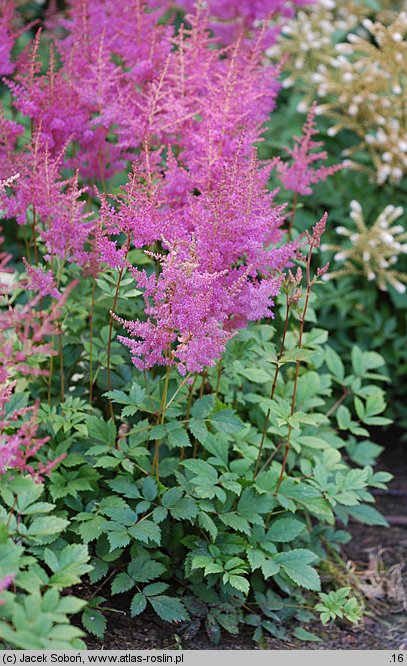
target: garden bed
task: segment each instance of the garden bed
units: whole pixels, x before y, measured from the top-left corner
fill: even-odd
[[[306,642],[290,637],[284,640],[268,637],[263,648],[273,650],[294,649],[359,650],[384,649],[407,650],[407,596],[407,569],[400,568],[400,578],[393,573],[407,561],[407,529],[392,525],[388,528],[353,524],[350,529],[353,538],[343,550],[344,559],[349,562],[356,575],[371,582],[373,599],[366,598],[367,612],[361,624],[355,627],[347,623],[338,623],[334,626],[324,627],[317,621],[307,628],[321,640]],[[236,637],[223,632],[221,643],[215,646],[211,644],[203,628],[186,626],[177,629],[161,621],[151,614],[132,619],[128,615],[129,600],[123,595],[122,603],[115,606],[119,612],[110,614],[108,627],[103,641],[91,637],[87,639],[88,649],[131,650],[156,649],[168,650],[187,649],[203,649],[236,650],[259,649],[248,631],[241,631]],[[381,467],[395,476],[389,485],[389,491],[377,496],[377,507],[383,515],[407,517],[406,505],[407,489],[407,465],[404,446],[402,442],[394,449],[387,448],[380,459]],[[389,570],[393,571],[391,599],[387,588]]]

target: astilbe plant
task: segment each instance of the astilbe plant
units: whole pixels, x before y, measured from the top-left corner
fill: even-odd
[[[262,63],[265,40],[264,29],[249,43],[238,37],[231,45],[217,53],[208,32],[208,13],[200,9],[188,19],[191,26],[174,35],[172,28],[159,25],[160,12],[148,12],[146,4],[137,2],[117,13],[107,1],[98,4],[73,1],[68,20],[53,17],[54,25],[69,31],[67,36],[51,47],[48,68],[44,72],[40,55],[43,37],[40,30],[19,59],[17,75],[7,81],[15,108],[30,121],[29,141],[22,140],[23,126],[2,118],[2,168],[5,173],[19,169],[19,183],[4,203],[7,216],[31,227],[34,266],[26,258],[27,286],[39,293],[31,305],[33,337],[27,319],[20,340],[19,359],[23,359],[28,341],[42,339],[44,334],[60,335],[61,331],[45,322],[41,299],[49,295],[60,300],[59,286],[66,261],[96,272],[101,260],[118,269],[117,295],[130,247],[145,248],[162,245],[165,250],[193,245],[193,260],[188,254],[174,263],[173,252],[156,260],[164,269],[155,286],[155,308],[146,309],[149,320],[138,325],[147,348],[146,327],[160,326],[165,307],[171,311],[172,322],[166,335],[173,341],[178,337],[178,361],[181,372],[201,370],[217,360],[234,330],[268,314],[281,280],[276,277],[294,251],[294,247],[271,248],[281,241],[281,212],[265,189],[271,166],[259,170],[251,146],[260,137],[262,124],[274,106],[279,68]],[[61,175],[64,169],[81,165],[81,178],[97,178],[105,189],[105,180],[123,167],[123,160],[142,147],[142,154],[115,212],[104,195],[98,222],[89,221],[77,175],[67,178]],[[200,313],[189,321],[184,301],[192,283]],[[116,35],[129,28],[129,19],[139,37],[131,48]],[[168,339],[159,347],[155,342],[154,359],[173,358]],[[110,384],[111,317],[108,347],[108,389]],[[26,309],[14,309],[8,318],[26,315]],[[106,140],[111,131],[118,137],[115,143]],[[185,314],[176,314],[177,299]],[[122,248],[112,238],[124,238]],[[92,45],[98,44],[95,62]],[[13,356],[9,343],[9,364]],[[177,159],[171,147],[176,144]]]
[[[340,168],[315,165],[327,157],[315,140],[314,107],[287,163],[277,159],[260,164],[254,145],[262,140],[263,127],[275,105],[281,68],[263,56],[274,32],[269,13],[286,11],[281,2],[197,6],[178,29],[162,20],[169,3],[70,0],[66,12],[53,11],[19,58],[7,81],[12,107],[0,119],[0,176],[20,174],[0,187],[6,226],[17,222],[18,242],[24,239],[23,259],[10,274],[7,255],[1,256],[4,307],[0,314],[1,416],[0,480],[31,476],[36,482],[53,470],[45,486],[54,503],[50,537],[62,536],[69,544],[61,551],[51,543],[44,556],[48,571],[63,572],[72,586],[89,571],[87,543],[94,557],[91,584],[113,577],[111,595],[137,588],[130,608],[135,617],[149,604],[163,621],[187,621],[198,605],[209,631],[222,625],[237,628],[249,603],[260,611],[248,615],[259,640],[271,609],[286,596],[303,603],[298,587],[318,592],[321,583],[313,564],[325,547],[311,526],[313,519],[324,521],[323,538],[332,538],[335,506],[340,505],[343,466],[338,449],[344,445],[322,413],[307,415],[300,411],[315,371],[300,364],[316,352],[305,326],[315,281],[326,273],[327,265],[312,274],[311,261],[325,228],[326,214],[309,233],[287,242],[283,228],[286,212],[268,185],[275,169],[285,189],[297,195],[311,195],[313,185]],[[249,382],[259,382],[250,344],[233,358],[227,371],[237,369],[231,386],[221,364],[244,330],[256,338],[269,399],[235,377],[243,370]],[[280,354],[270,348],[271,325],[250,327],[251,322],[272,321],[281,288],[288,299]],[[96,597],[82,617],[85,627],[101,636],[105,623]],[[28,517],[20,521],[12,501],[10,511],[0,508],[17,536],[36,535]],[[344,498],[355,505],[369,497],[365,488],[383,483],[365,468],[358,477],[360,491]],[[322,438],[310,452],[301,440],[303,424]],[[12,617],[0,625],[0,638],[16,645]],[[298,332],[288,330],[291,311],[299,318]],[[214,13],[226,29],[211,34]],[[233,411],[244,403],[245,425]],[[23,407],[16,398],[21,386],[27,390]],[[351,514],[341,505],[337,512],[345,522]],[[274,517],[285,511],[298,511],[298,517]],[[295,363],[286,373],[279,368],[286,363]],[[139,373],[130,367],[127,348]],[[320,394],[332,398],[325,383]]]
[[[314,163],[320,161],[325,161],[328,156],[326,151],[315,152],[315,149],[320,148],[324,143],[318,142],[312,138],[317,134],[315,119],[316,105],[314,102],[304,125],[301,137],[294,137],[295,147],[289,151],[291,159],[291,164],[281,161],[277,162],[277,170],[282,183],[285,189],[303,195],[308,195],[312,194],[312,190],[311,185],[325,179],[340,169],[343,165],[323,166],[312,168]]]
[[[38,463],[34,465],[28,462],[50,438],[37,438],[37,420],[38,404],[28,407],[16,407],[12,405],[13,395],[17,390],[19,380],[47,375],[48,371],[42,367],[42,362],[54,353],[47,339],[54,330],[54,323],[60,315],[60,304],[52,306],[49,312],[44,312],[39,306],[42,297],[48,294],[59,299],[62,295],[54,288],[52,275],[43,273],[41,269],[27,266],[28,276],[27,288],[37,293],[23,305],[12,303],[20,287],[15,271],[8,265],[12,256],[0,250],[0,290],[1,304],[4,308],[0,314],[0,475],[11,469],[28,474],[38,481],[58,463],[60,458],[48,464]],[[19,174],[4,181],[0,181],[0,193],[7,199],[5,188],[14,186]]]
[[[314,163],[320,163],[326,161],[328,155],[325,150],[318,150],[323,146],[323,142],[313,139],[318,133],[315,120],[316,110],[316,103],[313,103],[305,121],[300,137],[294,137],[294,149],[286,149],[291,159],[288,163],[280,158],[276,160],[276,169],[284,190],[293,192],[292,208],[289,220],[288,229],[289,238],[291,238],[296,212],[299,195],[308,196],[313,193],[312,186],[343,168],[344,164],[339,164],[327,166],[323,165],[318,166]]]
[[[154,363],[169,364],[175,356],[181,371],[199,372],[207,365],[211,365],[220,357],[231,332],[251,321],[271,315],[272,297],[278,293],[281,279],[277,276],[294,252],[294,246],[272,248],[282,237],[280,226],[282,222],[281,209],[273,204],[273,194],[266,191],[265,184],[270,169],[258,170],[255,154],[248,157],[237,156],[227,167],[224,159],[223,178],[201,190],[198,197],[186,191],[183,202],[169,211],[167,205],[159,206],[159,192],[155,192],[157,204],[140,207],[140,193],[134,196],[134,172],[125,191],[123,204],[117,211],[103,207],[103,216],[109,217],[102,227],[125,234],[136,247],[159,242],[169,251],[165,256],[155,255],[159,271],[157,276],[133,270],[138,286],[145,289],[147,321],[124,324],[133,335],[138,335],[144,343],[125,340],[135,357],[146,355],[146,362],[138,367],[151,367]],[[104,259],[110,260],[112,266],[119,266],[124,259],[129,247],[119,250],[104,236],[99,242]],[[174,355],[171,345],[178,337],[178,345]],[[167,188],[167,179],[161,179],[161,187]]]
[[[15,66],[13,59],[13,50],[17,40],[22,33],[28,30],[36,24],[36,20],[23,26],[20,25],[21,22],[16,10],[16,3],[12,0],[1,0],[0,5],[0,76],[7,76],[13,73]]]
[[[15,41],[15,37],[13,27],[13,23],[15,8],[14,2],[3,0],[0,6],[0,60],[1,64],[0,69],[0,74],[2,76],[11,74],[14,68],[11,58],[11,52]]]

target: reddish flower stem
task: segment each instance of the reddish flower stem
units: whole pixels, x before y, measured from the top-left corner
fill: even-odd
[[[109,331],[107,353],[107,383],[108,391],[112,390],[111,389],[111,350],[113,327],[113,316],[112,312],[116,309],[121,282],[124,270],[124,267],[120,268],[113,302],[112,309],[110,316]],[[115,421],[115,419],[112,401],[109,398],[109,410],[111,418]],[[125,255],[125,260],[130,249],[131,237],[129,233],[127,240],[126,250]]]
[[[312,285],[310,267],[313,248],[313,243],[311,242],[306,265],[306,279],[307,287],[305,301],[300,320],[299,336],[298,349],[300,350],[302,346],[304,327],[306,316]],[[291,440],[292,426],[290,422],[288,429],[287,437],[280,475],[277,485],[276,491],[277,493],[282,482],[286,467],[288,455],[291,447]],[[296,399],[298,381],[300,364],[300,360],[297,360],[295,374],[290,414],[291,418],[294,415]]]
[[[286,314],[283,333],[281,347],[276,366],[273,383],[270,395],[270,401],[274,398],[279,370],[280,369],[279,362],[284,352],[286,336],[288,328],[290,305],[288,293],[286,295],[287,302],[286,303]],[[261,458],[262,456],[264,443],[267,431],[270,415],[270,408],[268,408],[264,425],[257,459],[253,476],[253,480],[255,481],[257,476]]]

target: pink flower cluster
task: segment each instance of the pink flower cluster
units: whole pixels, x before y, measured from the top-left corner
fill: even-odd
[[[243,152],[218,165],[218,178],[203,183],[199,169],[196,182],[199,187],[199,194],[190,190],[195,172],[192,166],[187,170],[170,159],[166,171],[152,174],[150,189],[140,183],[140,169],[136,164],[120,198],[116,198],[117,208],[108,205],[106,198],[102,198],[101,215],[103,233],[98,234],[98,247],[104,261],[114,268],[127,266],[126,257],[130,243],[139,248],[160,247],[167,253],[153,255],[157,265],[157,272],[152,274],[132,268],[138,287],[144,289],[146,321],[121,322],[130,334],[130,338],[120,338],[131,350],[135,364],[141,369],[158,364],[176,363],[181,373],[201,371],[204,366],[211,365],[221,356],[227,342],[237,329],[252,321],[272,315],[273,297],[279,292],[281,271],[296,251],[293,243],[276,248],[281,239],[282,208],[273,204],[274,193],[268,192],[266,185],[272,165],[259,169],[254,151],[248,155]],[[119,247],[116,240],[109,240],[120,235],[127,237],[126,244]]]
[[[13,72],[14,66],[11,59],[11,52],[14,45],[15,39],[13,27],[14,11],[14,3],[10,1],[4,1],[0,5],[0,75],[3,76],[11,74]]]
[[[291,163],[286,162],[279,160],[277,164],[277,169],[282,183],[285,189],[303,195],[309,195],[313,192],[311,186],[333,174],[344,166],[341,164],[328,166],[321,166],[315,169],[312,167],[316,162],[326,160],[328,156],[326,151],[311,152],[322,146],[322,142],[317,142],[313,138],[317,133],[315,120],[316,106],[315,102],[311,108],[306,120],[301,137],[294,137],[295,145],[292,150],[286,149],[292,159]]]
[[[273,43],[279,31],[279,26],[276,20],[278,14],[284,17],[292,16],[296,7],[310,3],[314,0],[207,0],[206,4],[211,18],[210,25],[216,36],[224,43],[230,43],[241,33],[250,35],[258,26],[260,22],[267,22],[267,44]],[[196,0],[178,0],[177,4],[187,9],[192,12]]]
[[[37,439],[36,413],[38,408],[34,407],[16,410],[11,415],[4,412],[5,402],[9,400],[9,387],[5,390],[0,388],[0,429],[2,433],[0,439],[0,476],[9,470],[17,471],[23,474],[28,474],[39,483],[44,475],[48,475],[52,470],[65,456],[61,456],[45,464],[40,462],[31,465],[29,459],[35,457],[39,450],[49,439],[48,437]],[[19,424],[20,418],[29,416],[25,420]]]
[[[54,332],[54,322],[60,317],[60,310],[69,293],[70,288],[66,289],[63,295],[58,293],[58,303],[52,304],[48,313],[38,308],[41,296],[54,291],[49,275],[42,273],[40,268],[26,267],[32,280],[36,280],[39,284],[28,284],[29,289],[39,290],[38,294],[24,304],[19,306],[10,304],[0,311],[0,475],[10,469],[31,475],[35,480],[40,481],[44,475],[49,473],[62,458],[55,459],[47,464],[39,463],[31,464],[28,459],[35,457],[39,449],[47,442],[48,438],[37,438],[36,414],[38,409],[37,405],[12,410],[10,401],[16,388],[18,379],[46,375],[47,371],[41,367],[43,359],[47,359],[54,353],[48,340]],[[0,238],[0,295],[6,302],[16,289],[17,274],[8,266],[10,255],[1,249],[2,238]],[[10,179],[6,182],[0,180],[0,190],[11,184],[14,179]]]
[[[272,315],[273,299],[279,290],[281,272],[296,251],[296,244],[283,244],[283,209],[273,202],[274,194],[266,186],[275,164],[286,187],[308,194],[310,184],[334,171],[332,167],[313,170],[311,165],[325,153],[309,153],[316,146],[313,114],[309,116],[304,135],[292,152],[293,165],[275,161],[259,166],[253,145],[262,139],[262,128],[274,106],[279,87],[279,67],[263,59],[271,36],[269,19],[272,14],[286,15],[306,0],[226,1],[198,3],[195,8],[190,0],[180,4],[191,12],[179,29],[160,20],[172,2],[133,0],[69,0],[67,13],[48,13],[44,34],[40,30],[20,57],[12,77],[7,80],[15,110],[30,120],[31,133],[16,121],[0,116],[0,178],[17,172],[21,175],[7,197],[0,193],[7,216],[30,226],[35,252],[35,266],[26,264],[27,286],[41,297],[52,296],[55,317],[62,299],[51,267],[71,262],[82,268],[84,276],[109,268],[121,273],[129,267],[145,297],[145,317],[139,321],[121,322],[131,336],[121,339],[131,350],[135,364],[141,369],[157,364],[176,364],[181,372],[196,372],[218,360],[234,331],[250,322]],[[156,273],[130,268],[128,257],[132,247],[147,250],[156,263]],[[109,180],[133,164],[126,186],[113,196],[108,196]],[[86,199],[97,189],[100,202],[98,215],[86,212]],[[46,46],[50,50],[46,72],[39,54]],[[6,343],[8,366],[16,360]],[[34,322],[32,326],[24,344],[33,338]],[[10,25],[9,8],[4,25]]]
[[[14,0],[0,0],[0,76],[7,76],[13,73],[15,67],[12,56],[12,52],[17,39],[21,34],[35,25],[35,21],[19,28],[19,21]]]

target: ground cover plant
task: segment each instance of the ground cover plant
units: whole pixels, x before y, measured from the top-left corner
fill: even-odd
[[[192,635],[204,626],[213,644],[249,625],[260,646],[268,635],[318,640],[306,627],[311,620],[360,622],[365,604],[341,557],[341,546],[349,540],[348,521],[387,526],[374,504],[373,489],[383,489],[391,475],[374,469],[380,450],[371,433],[389,425],[385,394],[403,349],[399,331],[404,304],[387,325],[390,340],[381,356],[381,342],[363,337],[380,289],[403,296],[404,271],[395,264],[405,245],[399,201],[386,202],[369,226],[360,204],[353,200],[351,221],[337,218],[345,206],[341,193],[356,176],[341,156],[340,134],[320,143],[318,107],[310,101],[307,115],[293,115],[302,86],[290,97],[280,90],[287,62],[279,50],[299,11],[317,11],[303,2],[181,4],[74,0],[41,13],[36,5],[3,0],[0,4],[0,70],[2,75],[0,129],[0,207],[2,212],[0,350],[0,641],[4,647],[52,649],[84,648],[86,632],[102,637],[120,594],[133,618],[148,610]],[[367,313],[355,307],[359,280],[368,281]],[[338,248],[330,230],[340,220]],[[286,116],[292,118],[283,132],[277,131]],[[374,316],[385,317],[390,300]],[[367,258],[366,244],[376,242]],[[326,262],[335,253],[333,269]]]

